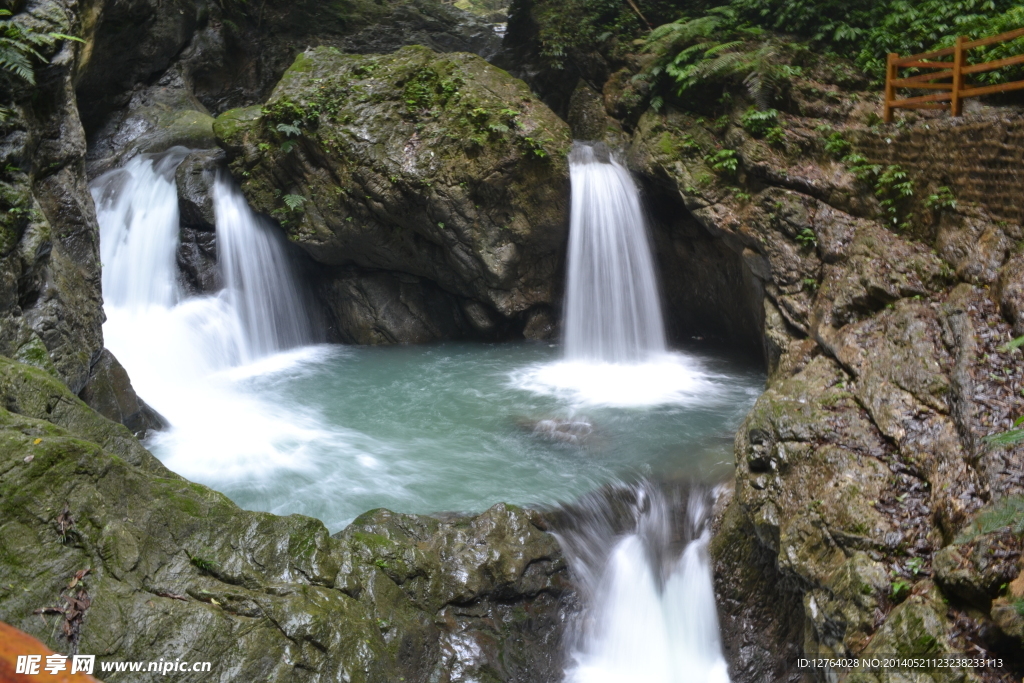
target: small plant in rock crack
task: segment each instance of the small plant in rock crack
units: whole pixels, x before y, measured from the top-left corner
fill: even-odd
[[[302,210],[306,200],[302,195],[289,194],[282,197],[283,201],[290,211],[298,211]]]
[[[841,159],[849,156],[851,149],[851,143],[839,132],[833,132],[825,139],[824,148],[825,152],[837,158]]]
[[[928,196],[925,201],[926,207],[932,210],[950,210],[956,208],[957,200],[948,186],[942,186],[937,189],[936,192]]]
[[[922,572],[925,562],[923,558],[919,557],[911,557],[906,563],[906,568],[910,571],[912,575],[916,576]]]
[[[747,132],[756,137],[763,137],[772,129],[778,126],[778,111],[774,109],[759,110],[755,107],[751,107],[741,116],[741,125]]]
[[[213,573],[217,566],[217,563],[207,558],[197,555],[188,554],[189,560],[191,564],[201,571],[207,573]]]
[[[810,227],[805,227],[796,235],[795,239],[803,245],[806,246],[815,246],[817,243],[817,238],[815,233]]]
[[[737,154],[734,150],[728,149],[723,149],[705,157],[705,163],[714,171],[723,175],[734,176],[738,169],[738,159]]]
[[[300,130],[301,121],[295,119],[291,124],[285,123],[279,123],[276,127],[277,131],[284,134],[288,138],[301,136],[301,128]],[[289,153],[297,144],[295,140],[287,139],[281,145],[281,150],[285,153]]]

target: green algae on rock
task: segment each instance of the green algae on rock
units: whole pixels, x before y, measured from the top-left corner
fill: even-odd
[[[218,118],[214,131],[233,158],[230,166],[255,210],[277,217],[291,239],[321,264],[385,270],[424,278],[459,298],[463,306],[482,305],[501,319],[522,321],[529,309],[554,303],[556,277],[567,232],[568,175],[566,157],[570,139],[567,126],[532,95],[523,83],[469,53],[440,55],[415,45],[384,56],[346,55],[329,48],[317,48],[298,56],[262,109],[229,110]]]

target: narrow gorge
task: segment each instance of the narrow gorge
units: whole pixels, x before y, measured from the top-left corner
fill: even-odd
[[[885,54],[946,48],[944,21],[974,39],[1024,26],[1021,8],[1001,0],[954,7],[923,0],[914,25],[892,1],[869,11],[824,0],[699,2],[433,0],[26,0],[2,4],[0,53],[0,621],[40,640],[38,654],[95,655],[95,680],[603,683],[948,682],[1011,683],[1024,677],[1024,364],[1024,179],[1024,100],[1014,93],[967,100],[963,115],[915,108],[883,122]],[[977,59],[1009,61],[984,84],[1018,79],[1024,39],[1015,34]],[[116,669],[114,662],[211,662],[206,672]],[[29,681],[24,654],[1,648],[0,680]]]

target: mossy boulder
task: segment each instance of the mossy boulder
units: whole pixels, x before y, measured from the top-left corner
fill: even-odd
[[[254,208],[277,218],[292,240],[320,263],[330,267],[358,266],[425,278],[467,305],[482,305],[502,319],[522,321],[529,308],[551,304],[556,297],[558,274],[567,233],[569,188],[566,154],[571,141],[567,126],[532,95],[523,83],[471,54],[438,54],[424,47],[408,47],[384,56],[347,55],[330,48],[316,48],[297,57],[258,116],[254,108],[227,112],[215,122],[216,134],[232,156],[231,169]]]
[[[446,520],[380,511],[369,512],[334,538],[320,521],[298,515],[284,517],[241,510],[223,495],[166,471],[124,428],[95,413],[45,372],[0,358],[0,524],[0,619],[36,636],[56,651],[97,655],[99,661],[178,659],[213,661],[213,672],[180,675],[181,680],[427,681],[452,679],[458,672],[484,681],[539,681],[555,679],[560,663],[560,595],[566,590],[565,567],[555,538],[540,529],[535,512],[499,505],[479,516]],[[144,674],[132,680],[156,680],[158,675]]]

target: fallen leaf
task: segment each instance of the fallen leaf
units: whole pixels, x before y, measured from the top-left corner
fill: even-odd
[[[33,445],[37,445],[41,443],[42,441],[42,439],[41,438],[37,438],[33,441]]]

